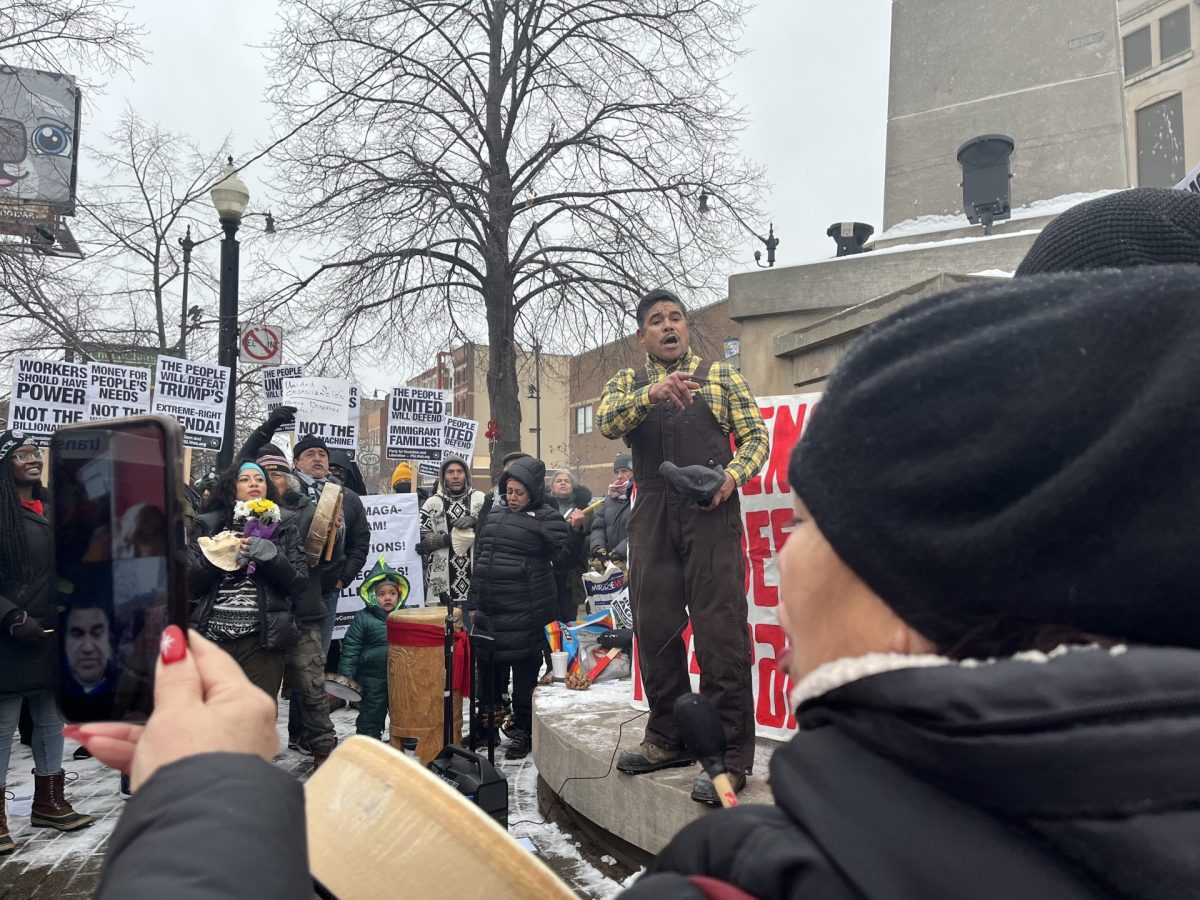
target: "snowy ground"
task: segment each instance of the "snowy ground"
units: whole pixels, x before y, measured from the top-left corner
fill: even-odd
[[[33,792],[32,757],[28,746],[15,744],[8,775],[7,806],[10,827],[18,852],[0,861],[0,898],[15,900],[73,900],[90,897],[97,883],[108,841],[124,806],[119,793],[119,776],[94,760],[74,761],[71,756],[77,745],[67,740],[63,766],[68,773],[67,797],[76,808],[95,817],[96,825],[75,833],[62,834],[50,829],[32,829],[27,821]],[[527,839],[539,857],[583,898],[609,898],[634,876],[601,849],[564,830],[564,819],[553,814],[545,822],[537,804],[537,771],[531,758],[510,762],[503,759],[503,744],[496,754],[498,766],[510,782],[510,831],[517,839]],[[286,748],[286,705],[282,706],[279,727],[282,747],[274,763],[304,780],[311,770],[311,758]],[[346,710],[333,713],[339,737],[353,735],[356,711]]]

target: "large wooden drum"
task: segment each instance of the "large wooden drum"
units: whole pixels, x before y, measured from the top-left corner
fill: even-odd
[[[401,750],[403,738],[417,738],[417,755],[423,764],[431,762],[444,746],[443,731],[445,673],[444,628],[446,608],[438,606],[394,610],[388,617],[388,681],[391,746]],[[456,690],[453,695],[453,718],[452,735],[462,734],[462,695]],[[461,610],[455,609],[456,631],[462,631]],[[426,637],[430,646],[414,646],[414,639],[423,641]],[[435,642],[430,628],[435,628],[437,633]],[[415,631],[425,632],[420,636],[413,635]],[[417,630],[405,627],[418,626]]]

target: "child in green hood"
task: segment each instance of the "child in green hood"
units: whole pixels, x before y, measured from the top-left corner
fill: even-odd
[[[388,707],[387,662],[387,617],[390,612],[406,604],[410,588],[405,576],[388,565],[385,558],[381,556],[358,591],[366,606],[356,614],[344,638],[338,667],[339,673],[358,682],[363,690],[356,727],[357,734],[382,739]]]

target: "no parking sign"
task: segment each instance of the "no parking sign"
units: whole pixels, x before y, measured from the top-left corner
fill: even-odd
[[[252,324],[244,327],[241,332],[239,342],[240,362],[261,365],[278,365],[282,364],[283,346],[283,336],[281,326]]]

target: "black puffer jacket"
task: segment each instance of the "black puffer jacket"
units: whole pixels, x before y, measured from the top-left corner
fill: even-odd
[[[294,600],[304,589],[308,573],[304,551],[297,532],[295,515],[285,509],[281,522],[271,539],[279,551],[273,560],[257,563],[253,579],[258,589],[260,622],[259,633],[261,645],[267,650],[282,651],[294,645],[298,634],[294,614]],[[201,551],[198,542],[199,536],[212,536],[231,527],[229,514],[221,510],[199,515],[195,532],[189,539],[188,591],[192,604],[191,625],[201,631],[210,617],[220,582],[227,573],[211,564]]]
[[[1117,654],[1083,647],[1041,662],[1012,659],[970,667],[954,665],[885,672],[844,685],[800,706],[798,734],[771,758],[770,781],[777,806],[745,806],[706,817],[680,831],[623,899],[666,900],[707,897],[686,876],[707,875],[764,898],[993,898],[1196,897],[1200,891],[1200,772],[1200,651],[1141,647]]]
[[[28,579],[0,583],[0,621],[15,609],[23,610],[46,628],[55,628],[54,616],[52,532],[47,519],[22,507],[21,518],[29,555],[30,573]],[[55,640],[51,636],[33,645],[10,637],[5,629],[0,629],[0,696],[21,694],[51,688],[54,683]]]
[[[540,654],[545,641],[543,627],[557,617],[558,592],[552,566],[566,565],[578,554],[582,544],[582,533],[569,528],[559,513],[543,503],[544,464],[540,460],[523,458],[513,462],[502,477],[500,487],[503,492],[509,478],[516,478],[531,493],[530,505],[520,512],[514,512],[505,506],[495,506],[488,515],[478,542],[468,605],[475,612],[473,628],[476,632],[493,635],[495,658],[501,661],[517,660]]]
[[[590,552],[605,550],[612,556],[620,560],[626,560],[628,555],[627,526],[631,508],[627,489],[625,494],[615,498],[607,498],[597,509],[590,531]]]

